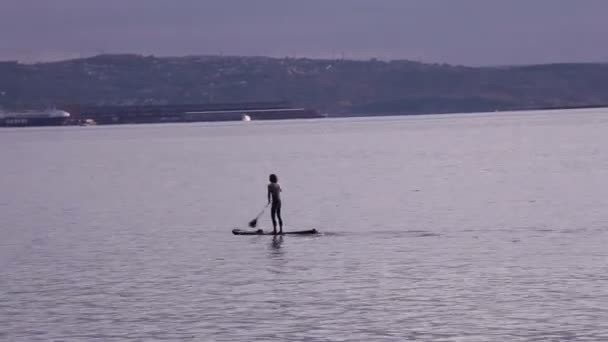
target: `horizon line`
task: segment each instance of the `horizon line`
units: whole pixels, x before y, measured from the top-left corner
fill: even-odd
[[[478,68],[524,67],[529,66],[564,65],[608,64],[608,60],[584,61],[579,61],[575,62],[569,61],[534,63],[495,64],[479,65],[471,65],[443,62],[424,61],[415,59],[402,58],[372,57],[347,57],[343,54],[340,58],[332,57],[313,56],[301,55],[293,55],[279,56],[250,54],[252,55],[225,54],[221,53],[211,54],[186,54],[178,55],[151,54],[132,52],[103,52],[105,53],[85,54],[78,54],[80,56],[51,58],[30,61],[21,59],[0,59],[0,63],[15,63],[23,65],[29,65],[50,64],[89,59],[107,56],[114,56],[152,58],[160,59],[181,58],[185,59],[190,58],[262,58],[280,60],[286,60],[290,59],[295,60],[330,61],[372,62],[374,61],[387,63],[394,62],[405,62],[430,65],[441,65],[457,67]]]

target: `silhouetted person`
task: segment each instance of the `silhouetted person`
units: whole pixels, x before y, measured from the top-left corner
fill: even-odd
[[[280,194],[282,190],[278,183],[278,179],[275,174],[271,174],[269,177],[270,184],[268,184],[268,203],[271,204],[271,216],[273,227],[273,234],[277,235],[277,223],[276,218],[278,218],[279,225],[280,229],[279,234],[282,234],[283,224],[281,216],[281,201]]]

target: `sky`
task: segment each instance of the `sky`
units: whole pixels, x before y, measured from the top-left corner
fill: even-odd
[[[202,55],[257,55],[281,57],[406,59],[425,62],[470,65],[496,65],[568,62],[608,62],[608,19],[608,1],[604,0],[0,0],[0,60],[19,60],[25,62],[46,61],[90,56],[103,53],[132,53],[163,56]]]

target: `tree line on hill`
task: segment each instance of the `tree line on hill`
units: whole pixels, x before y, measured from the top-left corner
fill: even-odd
[[[69,105],[133,105],[259,102],[286,102],[336,115],[406,114],[515,110],[522,109],[582,107],[602,106],[608,104],[608,63],[532,65],[528,66],[472,67],[422,63],[403,60],[392,61],[370,60],[365,61],[293,58],[214,56],[162,57],[131,55],[100,55],[94,57],[47,63],[25,64],[14,62],[0,62],[0,108],[13,109],[59,107]]]

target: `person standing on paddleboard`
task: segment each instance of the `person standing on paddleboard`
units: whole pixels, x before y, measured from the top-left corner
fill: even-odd
[[[278,177],[274,174],[270,174],[269,179],[270,183],[268,185],[268,203],[271,204],[271,216],[273,227],[273,232],[276,236],[277,232],[277,223],[276,219],[278,218],[279,225],[280,229],[279,234],[283,234],[283,223],[281,215],[281,201],[280,194],[282,190],[278,182]]]

